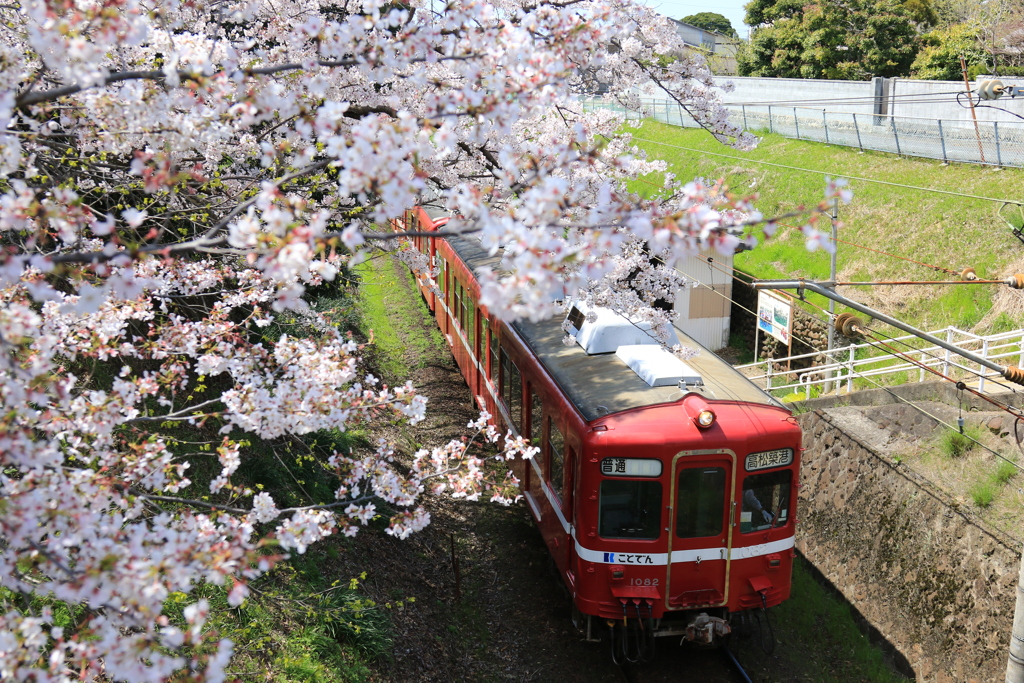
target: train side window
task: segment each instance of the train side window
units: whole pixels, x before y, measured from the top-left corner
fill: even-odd
[[[453,283],[453,293],[451,309],[452,307],[452,317],[458,326],[462,328],[462,321],[461,317],[462,311],[462,287],[460,282],[456,278]]]
[[[564,439],[561,432],[551,419],[549,423],[548,445],[550,462],[550,469],[548,480],[554,490],[561,496],[564,482]]]
[[[442,294],[442,298],[447,302],[448,286],[448,265],[447,260],[442,258],[440,262],[440,268],[439,283]]]
[[[509,414],[512,424],[518,432],[522,433],[522,395],[523,391],[521,375],[518,368],[503,348],[501,352],[502,372],[502,397]]]
[[[530,427],[530,439],[531,445],[540,448],[542,445],[542,429],[543,409],[540,397],[531,384]]]
[[[662,484],[658,481],[604,479],[601,483],[599,509],[599,535],[604,538],[626,538],[654,540],[660,537],[661,525]]]
[[[478,313],[480,328],[479,330],[477,354],[481,364],[485,378],[488,374],[488,360],[489,352],[488,347],[489,323],[485,315],[478,309]]]
[[[499,380],[500,367],[499,360],[499,342],[494,326],[490,326],[489,343],[490,365],[490,375],[492,383],[495,389],[500,395]]]
[[[470,353],[479,358],[479,351],[476,345],[476,312],[474,303],[469,296],[468,291],[464,297],[464,305],[466,309],[466,314],[465,316],[467,336]]]
[[[467,292],[464,285],[460,283],[459,287],[460,291],[460,323],[464,330],[466,329],[468,323],[467,320]]]
[[[748,476],[744,481],[740,523],[740,531],[744,533],[767,529],[773,526],[782,526],[788,521],[791,475],[789,470],[772,472]]]
[[[697,467],[684,469],[679,472],[677,499],[676,533],[679,538],[694,538],[716,536],[722,534],[725,505],[726,469],[719,467]]]

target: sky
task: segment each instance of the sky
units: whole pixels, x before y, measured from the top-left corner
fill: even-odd
[[[664,15],[678,20],[683,17],[701,12],[716,12],[727,17],[741,38],[747,38],[748,29],[743,22],[744,12],[743,7],[749,0],[700,0],[639,0]]]

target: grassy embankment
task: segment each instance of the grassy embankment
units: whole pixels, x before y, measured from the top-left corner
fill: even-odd
[[[867,178],[958,193],[950,195],[852,180],[853,202],[839,208],[840,240],[957,272],[972,266],[984,280],[1024,271],[1024,246],[1012,235],[1010,226],[997,215],[1001,204],[962,196],[968,194],[1024,202],[1024,169],[999,170],[971,165],[942,166],[939,162],[784,138],[766,133],[755,151],[743,153],[721,145],[703,130],[685,129],[649,121],[633,131],[639,145],[652,157],[665,160],[679,178],[725,179],[732,193],[759,196],[755,206],[767,216],[781,215],[802,206],[814,206],[823,199],[825,176]],[[1024,296],[1003,286],[962,286],[840,287],[840,292],[928,331],[951,325],[980,332],[1002,331],[1024,327]],[[736,267],[759,278],[829,279],[829,254],[807,251],[796,218],[783,221],[777,235],[752,251],[736,255]],[[839,281],[944,280],[953,276],[841,242],[838,251]],[[1020,228],[1023,214],[1014,207],[1006,207],[1001,214]],[[638,191],[652,188],[649,184],[637,183]],[[811,296],[812,301],[824,306],[824,299]],[[769,166],[757,162],[781,164],[792,168]]]

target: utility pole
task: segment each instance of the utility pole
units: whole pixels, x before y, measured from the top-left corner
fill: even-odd
[[[1024,554],[1022,560],[1017,589],[1015,613],[1011,635],[1006,679],[1006,683],[1024,683]]]
[[[960,55],[960,62],[969,103],[977,139],[979,152],[982,163],[986,163],[979,131],[974,103],[971,97],[971,89],[969,81],[965,59],[963,55]]]

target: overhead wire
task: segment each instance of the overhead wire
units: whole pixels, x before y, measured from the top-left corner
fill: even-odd
[[[880,250],[851,242],[839,238],[835,238],[836,242],[857,248],[862,249],[912,263],[937,271],[953,275],[959,275],[960,273],[950,269],[921,262],[910,258],[888,253]]]

